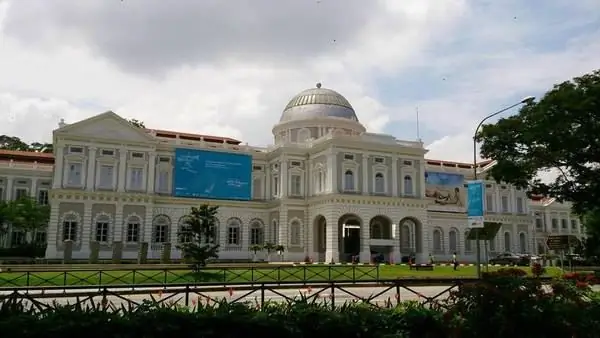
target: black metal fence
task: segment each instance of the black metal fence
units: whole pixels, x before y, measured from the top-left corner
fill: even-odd
[[[222,285],[239,284],[248,284],[252,285],[265,283],[276,284],[294,283],[306,284],[318,282],[336,282],[341,281],[353,283],[366,282],[377,282],[390,277],[383,275],[379,265],[301,265],[293,266],[256,267],[252,266],[242,267],[208,267],[196,273],[185,270],[162,269],[158,270],[124,270],[120,269],[53,271],[40,272],[34,271],[12,272],[8,271],[0,272],[0,289],[29,288],[66,287],[136,286],[155,285],[167,286],[178,284],[203,285],[218,284]]]
[[[334,307],[350,302],[367,304],[371,306],[386,307],[398,306],[406,301],[414,301],[431,305],[444,306],[443,301],[450,291],[466,283],[474,283],[474,279],[427,279],[408,279],[404,280],[388,280],[375,283],[365,283],[355,284],[351,281],[330,282],[326,283],[310,282],[300,284],[296,282],[284,281],[277,283],[260,283],[252,286],[239,284],[226,287],[212,283],[204,285],[176,284],[166,287],[161,284],[150,285],[134,288],[121,286],[111,287],[100,287],[94,290],[84,289],[80,286],[42,289],[21,289],[5,290],[0,292],[0,310],[4,304],[19,304],[29,311],[42,311],[63,306],[86,308],[91,307],[111,311],[131,310],[143,305],[159,306],[172,308],[184,306],[190,308],[201,306],[218,306],[223,303],[246,303],[260,308],[270,302],[319,302]]]

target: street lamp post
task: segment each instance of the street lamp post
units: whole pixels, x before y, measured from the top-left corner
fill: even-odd
[[[483,123],[489,119],[515,107],[524,104],[532,103],[535,98],[536,97],[530,96],[524,98],[519,102],[507,107],[487,116],[480,121],[475,130],[473,137],[473,179],[476,180],[478,179],[477,166],[477,144],[476,137]],[[479,229],[476,232],[476,264],[477,277],[480,278],[481,276],[481,251],[479,237]]]

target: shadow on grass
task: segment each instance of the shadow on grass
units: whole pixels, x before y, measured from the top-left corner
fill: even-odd
[[[198,272],[193,272],[186,274],[186,279],[198,283],[212,283],[225,282],[222,273],[214,272],[200,271]]]

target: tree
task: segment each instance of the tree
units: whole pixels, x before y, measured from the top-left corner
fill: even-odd
[[[219,206],[210,206],[206,204],[197,207],[192,207],[189,215],[185,218],[184,227],[180,236],[188,239],[177,247],[182,251],[184,258],[192,263],[193,270],[197,271],[206,265],[206,261],[211,258],[218,258],[218,254],[219,246],[216,242],[216,226],[218,222],[217,217]]]
[[[490,174],[495,180],[512,184],[527,189],[530,195],[542,195],[555,198],[560,202],[568,201],[573,203],[573,210],[580,215],[595,211],[600,205],[600,136],[600,70],[556,85],[537,102],[524,106],[517,115],[501,119],[497,123],[484,125],[475,140],[482,142],[481,156],[498,162],[491,169]],[[550,182],[543,182],[538,176],[539,172],[555,171],[558,176]]]
[[[144,122],[140,121],[136,119],[130,119],[127,121],[133,125],[133,126],[144,129],[145,127],[145,126]]]
[[[0,201],[0,235],[7,233],[7,229],[6,225],[9,221],[9,215],[8,202],[6,201]]]
[[[10,201],[7,204],[7,222],[16,228],[33,234],[38,230],[46,227],[49,221],[50,215],[50,207],[47,205],[42,205],[37,202],[35,198],[27,197],[22,197],[16,200]]]
[[[30,151],[30,147],[28,143],[23,142],[20,138],[6,135],[0,135],[0,149],[18,151]]]

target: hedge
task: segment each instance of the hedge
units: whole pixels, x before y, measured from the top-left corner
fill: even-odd
[[[569,337],[598,337],[600,333],[600,298],[588,287],[593,278],[586,276],[573,276],[554,282],[550,292],[546,291],[538,280],[527,279],[506,271],[488,275],[481,282],[463,286],[442,303],[432,306],[421,305],[415,302],[397,304],[391,299],[388,307],[376,308],[367,304],[347,304],[332,310],[330,305],[301,299],[291,304],[269,303],[259,308],[258,303],[205,305],[195,300],[193,308],[169,307],[147,302],[134,309],[107,310],[102,305],[86,308],[71,306],[64,306],[45,311],[32,311],[20,302],[3,302],[0,308],[0,332],[3,337],[105,337],[203,337],[228,338],[253,336],[262,337],[308,337],[312,338],[353,337],[385,338],[398,337],[514,338]]]

